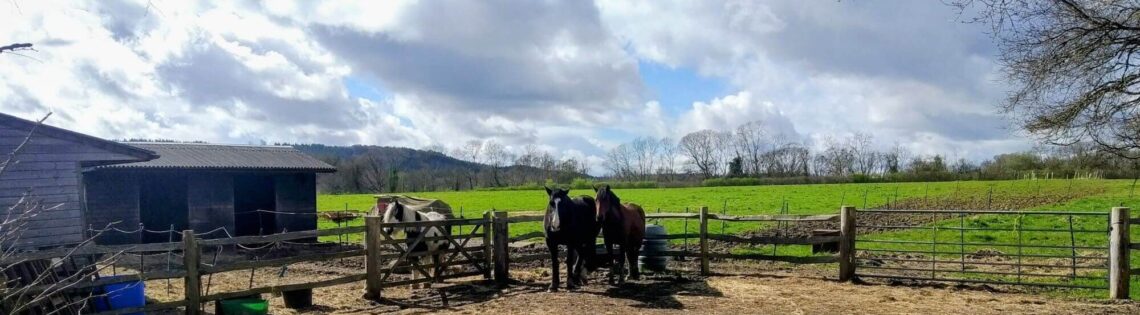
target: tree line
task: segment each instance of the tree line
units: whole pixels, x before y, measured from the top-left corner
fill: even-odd
[[[1030,151],[1004,154],[979,162],[960,158],[952,160],[941,154],[927,155],[916,154],[897,144],[884,149],[876,147],[873,135],[858,132],[848,136],[824,138],[819,146],[814,147],[792,135],[773,131],[758,121],[743,124],[730,131],[702,130],[689,133],[677,141],[644,137],[619,145],[607,152],[605,167],[612,180],[623,181],[690,182],[702,182],[706,185],[720,183],[715,179],[734,178],[769,179],[737,182],[750,184],[769,183],[972,180],[987,179],[1014,179],[1028,177],[1069,178],[1073,177],[1132,178],[1137,174],[1137,162],[1105,150],[1092,143],[1076,143],[1066,146],[1041,147]]]

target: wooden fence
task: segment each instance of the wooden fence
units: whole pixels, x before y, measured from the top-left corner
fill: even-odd
[[[658,252],[642,252],[643,256],[685,257],[698,259],[700,263],[700,271],[703,276],[711,273],[709,262],[713,259],[740,259],[777,261],[802,264],[841,263],[840,279],[847,280],[853,275],[852,259],[853,239],[853,228],[841,229],[838,236],[777,237],[769,236],[744,236],[710,233],[709,228],[710,222],[749,222],[758,223],[801,222],[839,222],[841,227],[853,226],[853,222],[843,221],[843,213],[854,212],[854,207],[844,207],[840,214],[826,215],[758,215],[740,216],[710,213],[708,207],[702,207],[698,213],[646,213],[646,220],[696,220],[699,227],[697,233],[670,234],[650,239],[676,240],[681,239],[694,239],[698,241],[698,250],[669,250]],[[710,251],[709,241],[716,241],[734,244],[759,245],[800,245],[839,244],[839,253],[835,255],[813,256],[796,256],[722,252]],[[508,235],[510,224],[533,222],[541,222],[545,217],[541,214],[526,214],[507,216],[507,212],[496,212],[496,217],[508,224],[496,224],[496,229],[502,229],[501,234]],[[496,255],[496,266],[508,266],[512,263],[522,263],[549,259],[549,253],[537,253],[511,257],[507,255]],[[543,237],[543,232],[539,231],[504,238],[507,244]],[[508,277],[496,278],[500,281],[507,281]],[[506,251],[509,246],[502,246]]]
[[[504,211],[488,212],[482,218],[408,223],[382,223],[378,217],[366,217],[364,226],[281,233],[261,236],[244,236],[214,239],[202,239],[191,231],[183,231],[181,242],[123,245],[90,245],[16,254],[0,260],[0,267],[29,261],[59,259],[86,255],[97,256],[181,252],[180,267],[153,271],[141,270],[136,274],[112,278],[84,279],[19,288],[27,295],[63,287],[68,291],[78,291],[116,283],[180,278],[185,282],[182,300],[150,304],[145,307],[98,313],[102,315],[184,308],[187,314],[198,314],[203,303],[252,295],[325,287],[364,281],[368,298],[380,298],[384,288],[478,276],[504,285],[510,282],[510,264],[548,259],[548,253],[511,256],[511,244],[544,236],[542,231],[510,236],[510,225],[540,223],[544,216],[537,214],[510,215]],[[697,239],[697,250],[667,250],[643,255],[693,258],[698,261],[701,275],[711,274],[710,259],[765,260],[804,264],[839,263],[839,280],[852,280],[855,274],[855,207],[842,207],[837,215],[758,215],[740,216],[710,213],[706,206],[696,213],[648,213],[647,220],[697,220],[698,232],[663,235],[658,240]],[[328,260],[364,256],[366,269],[363,273],[342,275],[332,279],[208,294],[202,291],[202,279],[213,274],[267,267],[281,267],[296,263]],[[253,246],[297,240],[310,241],[323,237],[361,233],[365,235],[364,247],[262,260],[212,264],[203,263],[202,254],[204,248],[232,246]],[[1111,217],[1110,294],[1111,298],[1127,298],[1129,273],[1140,274],[1140,270],[1129,270],[1128,251],[1140,248],[1140,244],[1129,243],[1128,226],[1140,223],[1140,219],[1129,218],[1127,208],[1114,208]],[[784,236],[746,236],[710,233],[710,222],[776,223],[785,222],[838,222],[839,235],[790,237]],[[710,241],[751,245],[801,245],[838,244],[838,254],[799,256],[722,252],[711,250]],[[397,229],[442,227],[450,230],[462,226],[472,226],[469,230],[460,229],[461,233],[438,237],[427,237],[422,233],[414,239],[394,238],[383,232],[385,228]],[[451,248],[435,252],[415,252],[407,249],[428,241],[445,241]],[[390,276],[398,270],[410,270],[413,279],[396,279]],[[437,263],[422,263],[416,258],[442,254],[442,260]],[[456,266],[468,268],[460,272],[451,272]]]
[[[183,299],[175,301],[149,304],[138,308],[122,309],[98,313],[102,315],[122,314],[184,308],[186,314],[199,314],[203,303],[267,293],[275,293],[332,286],[362,281],[366,281],[366,295],[377,300],[385,288],[482,275],[487,279],[491,279],[491,213],[487,212],[484,218],[402,223],[382,223],[379,217],[368,217],[364,226],[281,233],[261,236],[244,236],[214,239],[202,239],[192,231],[184,231],[180,242],[121,245],[89,245],[16,254],[0,260],[0,266],[11,266],[33,261],[68,259],[83,256],[107,257],[151,254],[164,252],[172,256],[181,256],[180,268],[158,271],[141,270],[137,273],[106,278],[84,277],[67,282],[45,284],[7,289],[0,288],[0,293],[19,291],[20,295],[32,296],[42,292],[76,292],[118,283],[171,279],[183,279]],[[281,267],[296,263],[331,260],[361,256],[365,258],[366,269],[363,273],[344,275],[331,279],[274,286],[256,287],[245,290],[205,294],[202,290],[202,278],[221,273],[270,267]],[[266,244],[294,241],[307,242],[324,236],[365,233],[365,246],[331,252],[324,252],[262,260],[232,262],[223,264],[207,264],[202,258],[203,249],[229,247],[260,247]],[[460,226],[474,226],[460,235],[455,234],[436,237],[424,237],[425,233],[414,239],[394,238],[381,231],[385,228],[399,229],[440,227],[448,229]],[[448,249],[429,253],[408,251],[422,242],[445,241],[450,245]],[[398,270],[406,270],[413,273],[412,279],[396,280],[390,276]],[[442,255],[438,263],[420,263],[417,258],[434,254]],[[475,271],[449,273],[448,267],[468,266]]]

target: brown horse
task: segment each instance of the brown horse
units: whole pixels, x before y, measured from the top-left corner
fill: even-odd
[[[635,280],[639,279],[640,273],[636,265],[636,260],[639,254],[645,234],[645,212],[639,205],[628,203],[622,204],[620,200],[612,191],[608,184],[600,188],[596,188],[597,220],[601,225],[606,251],[611,260],[615,261],[609,275],[609,282],[613,285],[615,274],[617,278],[617,283],[622,285],[625,281],[625,266],[627,260],[629,264],[629,277]],[[615,244],[620,246],[620,254],[615,258],[613,248]]]

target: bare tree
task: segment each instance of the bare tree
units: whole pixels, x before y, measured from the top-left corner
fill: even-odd
[[[703,178],[707,179],[720,175],[723,170],[725,146],[727,145],[728,135],[721,132],[706,129],[690,133],[684,136],[680,141],[679,146],[682,152],[689,158],[689,162],[698,170]]]
[[[1089,1],[1067,0],[1038,1],[1024,0],[962,0],[952,3],[965,12],[978,11],[971,21],[990,24],[1001,51],[1001,64],[1014,88],[1003,104],[1004,111],[1018,123],[1019,127],[1047,143],[1069,145],[1084,140],[1090,140],[1104,150],[1131,159],[1140,158],[1140,57],[1140,1]]]
[[[497,187],[503,186],[500,176],[503,167],[505,167],[513,158],[503,145],[493,140],[488,140],[483,143],[483,157],[482,162],[490,167],[490,171],[493,185]]]
[[[677,173],[676,164],[678,148],[673,139],[666,137],[658,140],[658,145],[660,149],[658,153],[657,162],[658,167],[657,170],[658,180],[669,181],[673,180],[673,176]]]
[[[623,143],[607,151],[605,167],[613,177],[625,180],[634,176],[634,152],[629,143]]]
[[[741,125],[735,130],[733,143],[738,156],[741,157],[744,163],[745,172],[754,176],[759,176],[762,171],[762,165],[761,161],[765,151],[769,150],[769,146],[765,138],[767,133],[761,121],[753,121]]]

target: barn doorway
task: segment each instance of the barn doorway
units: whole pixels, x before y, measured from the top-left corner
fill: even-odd
[[[165,230],[182,231],[188,229],[188,215],[189,209],[188,205],[186,176],[179,174],[154,174],[150,176],[140,176],[140,191],[139,218],[144,227],[149,230]],[[142,243],[155,243],[181,240],[181,233],[142,233]]]
[[[237,235],[242,236],[271,234],[275,232],[276,222],[276,217],[275,213],[264,211],[276,211],[276,195],[274,177],[262,175],[239,175],[234,177],[234,221]]]

